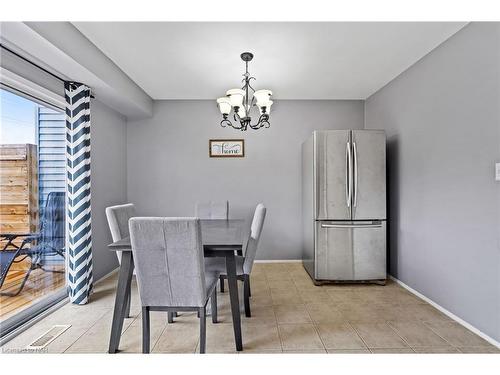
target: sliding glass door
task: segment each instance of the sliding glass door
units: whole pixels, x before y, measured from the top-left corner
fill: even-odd
[[[66,287],[66,273],[65,258],[66,240],[65,231],[66,227],[65,218],[66,203],[65,196],[65,115],[63,111],[12,91],[0,89],[0,252],[0,325],[11,325],[15,322],[31,318],[49,304],[64,296]]]

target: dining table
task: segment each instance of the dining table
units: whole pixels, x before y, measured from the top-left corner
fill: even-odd
[[[246,231],[245,220],[239,219],[200,219],[203,249],[205,257],[221,257],[225,258],[233,326],[236,351],[243,351],[239,300],[237,280],[235,251],[241,254]],[[109,249],[114,252],[118,251],[122,252],[113,315],[108,353],[114,353],[118,352],[123,325],[130,302],[131,284],[134,268],[134,261],[130,237],[125,237],[108,245]]]

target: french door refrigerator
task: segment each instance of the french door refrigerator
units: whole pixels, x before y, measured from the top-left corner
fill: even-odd
[[[386,278],[386,139],[384,131],[374,130],[328,130],[314,132],[302,146],[302,197],[303,241],[303,265],[316,284],[333,281],[342,282],[357,282],[366,281],[384,283]]]

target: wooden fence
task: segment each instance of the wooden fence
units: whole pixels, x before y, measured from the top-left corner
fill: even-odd
[[[33,233],[38,231],[39,219],[38,176],[37,146],[32,144],[4,144],[0,146],[0,233]],[[4,248],[4,243],[0,243],[0,250]],[[20,243],[23,239],[17,239],[16,244]]]

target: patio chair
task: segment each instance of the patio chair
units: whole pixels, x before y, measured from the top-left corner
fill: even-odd
[[[52,192],[48,194],[40,225],[40,232],[23,234],[10,233],[0,234],[0,240],[7,241],[4,247],[0,252],[0,288],[1,288],[12,265],[23,261],[29,258],[31,261],[31,265],[27,270],[25,275],[18,290],[14,292],[0,292],[0,295],[15,296],[21,292],[31,272],[35,269],[39,268],[45,271],[52,272],[65,272],[59,271],[48,270],[44,268],[44,264],[46,256],[54,256],[58,255],[65,258],[65,192]],[[21,245],[17,245],[13,242],[18,238],[22,239]],[[35,245],[28,247],[30,243]]]

